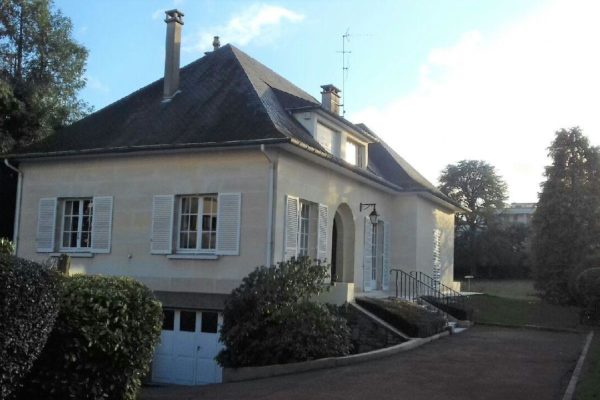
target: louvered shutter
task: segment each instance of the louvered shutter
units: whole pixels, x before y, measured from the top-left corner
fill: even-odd
[[[382,285],[383,290],[389,290],[390,272],[390,247],[391,243],[390,238],[390,222],[384,222],[383,252]]]
[[[56,220],[57,198],[43,198],[39,200],[38,219],[36,241],[37,252],[53,252],[56,232]]]
[[[217,234],[216,249],[216,253],[220,255],[239,255],[240,239],[241,213],[241,193],[220,193],[218,196]]]
[[[111,245],[112,218],[113,200],[113,196],[93,197],[92,237],[92,252],[97,253],[110,253]]]
[[[318,215],[317,248],[317,259],[321,261],[326,262],[327,258],[327,252],[328,230],[328,207],[319,203],[318,208]]]
[[[299,213],[299,198],[287,195],[286,198],[284,240],[284,260],[288,260],[293,257],[297,257],[298,247],[298,239],[299,219],[298,221]]]
[[[156,195],[153,199],[152,228],[151,245],[151,254],[172,254],[172,249],[173,235],[172,231],[173,227],[174,209],[174,195]]]
[[[438,287],[441,280],[441,260],[440,256],[441,234],[441,230],[437,229],[434,229],[433,234],[433,272],[432,276],[436,285]]]
[[[372,241],[373,237],[373,225],[368,217],[365,217],[364,222],[364,230],[363,269],[363,290],[368,291],[372,290],[372,277],[373,259],[372,255],[373,245]]]

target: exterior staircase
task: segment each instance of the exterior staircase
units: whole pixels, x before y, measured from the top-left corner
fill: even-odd
[[[400,299],[418,304],[426,308],[431,311],[442,313],[448,322],[448,327],[454,332],[459,332],[461,329],[462,321],[458,320],[446,311],[450,308],[457,308],[466,309],[466,305],[465,296],[449,287],[441,283],[425,273],[418,271],[411,271],[409,274],[401,269],[391,269],[392,277],[393,281],[392,286],[395,297]]]

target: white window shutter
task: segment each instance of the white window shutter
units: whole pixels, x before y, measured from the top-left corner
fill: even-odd
[[[286,207],[284,237],[284,260],[286,261],[294,257],[297,257],[298,249],[299,211],[299,198],[288,195],[286,197]]]
[[[436,284],[439,284],[441,280],[441,259],[440,255],[441,241],[441,229],[434,229],[433,232],[433,272],[432,276]]]
[[[372,276],[373,260],[372,255],[373,245],[372,241],[373,237],[373,225],[368,217],[364,217],[364,231],[363,268],[363,290],[368,291],[372,289]]]
[[[100,196],[93,198],[92,238],[92,252],[97,253],[110,253],[111,247],[112,216],[113,204],[113,196]]]
[[[156,195],[153,199],[152,226],[151,247],[151,254],[172,254],[173,232],[174,204],[174,195]]]
[[[217,233],[216,246],[216,253],[220,255],[239,255],[240,241],[241,215],[241,193],[219,193],[218,198]]]
[[[325,262],[327,258],[327,252],[328,230],[328,207],[322,204],[318,204],[318,215],[317,248],[317,259],[321,261]]]
[[[390,247],[391,243],[390,238],[390,222],[384,222],[383,254],[382,282],[382,286],[383,290],[389,290],[390,272]]]
[[[57,198],[42,198],[39,202],[37,231],[36,240],[37,252],[53,252],[56,232],[56,220]]]

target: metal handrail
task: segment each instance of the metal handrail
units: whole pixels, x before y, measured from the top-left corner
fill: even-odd
[[[447,286],[425,273],[421,271],[410,271],[410,275],[417,279],[417,280],[426,282],[430,286],[436,288],[441,295],[440,298],[444,299],[444,303],[447,305],[454,301],[455,302],[460,303],[461,307],[465,305],[465,298],[462,294]]]
[[[410,301],[416,301],[420,298],[425,297],[434,297],[439,301],[443,301],[444,295],[438,290],[401,269],[390,269],[390,272],[395,272],[396,297],[401,297]]]
[[[445,286],[449,291],[450,295],[443,293],[435,286],[428,284],[432,282],[437,282],[426,274],[418,274],[416,270],[408,273],[401,269],[390,269],[390,273],[395,273],[395,290],[396,298],[402,298],[406,300],[415,302],[419,299],[423,299],[427,301],[427,298],[433,298],[436,302],[447,305],[453,302],[460,302],[464,307],[464,297],[459,293],[440,283],[440,285]],[[429,283],[425,282],[419,277],[427,279]]]

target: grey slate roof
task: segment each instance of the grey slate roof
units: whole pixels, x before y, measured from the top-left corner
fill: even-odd
[[[277,93],[282,92],[306,104],[319,105],[318,101],[311,96],[233,46],[227,45],[182,68],[180,72],[180,92],[170,102],[162,102],[163,80],[158,80],[145,87],[63,129],[41,142],[20,151],[18,153],[50,153],[54,152],[104,150],[150,146],[219,143],[296,138],[313,146],[320,147],[312,137],[293,118],[278,99]]]
[[[163,78],[154,82],[67,127],[38,143],[18,151],[12,156],[19,158],[78,153],[99,153],[170,148],[188,148],[204,146],[219,146],[298,141],[316,150],[325,151],[304,127],[297,122],[291,113],[298,110],[322,109],[318,100],[232,45],[226,45],[180,69],[180,91],[171,101],[163,102]],[[442,194],[429,182],[363,124],[354,125],[350,121],[328,112],[342,124],[373,138],[375,142],[369,145],[369,160],[368,171],[357,171],[409,191],[427,191],[447,202],[457,204]]]

